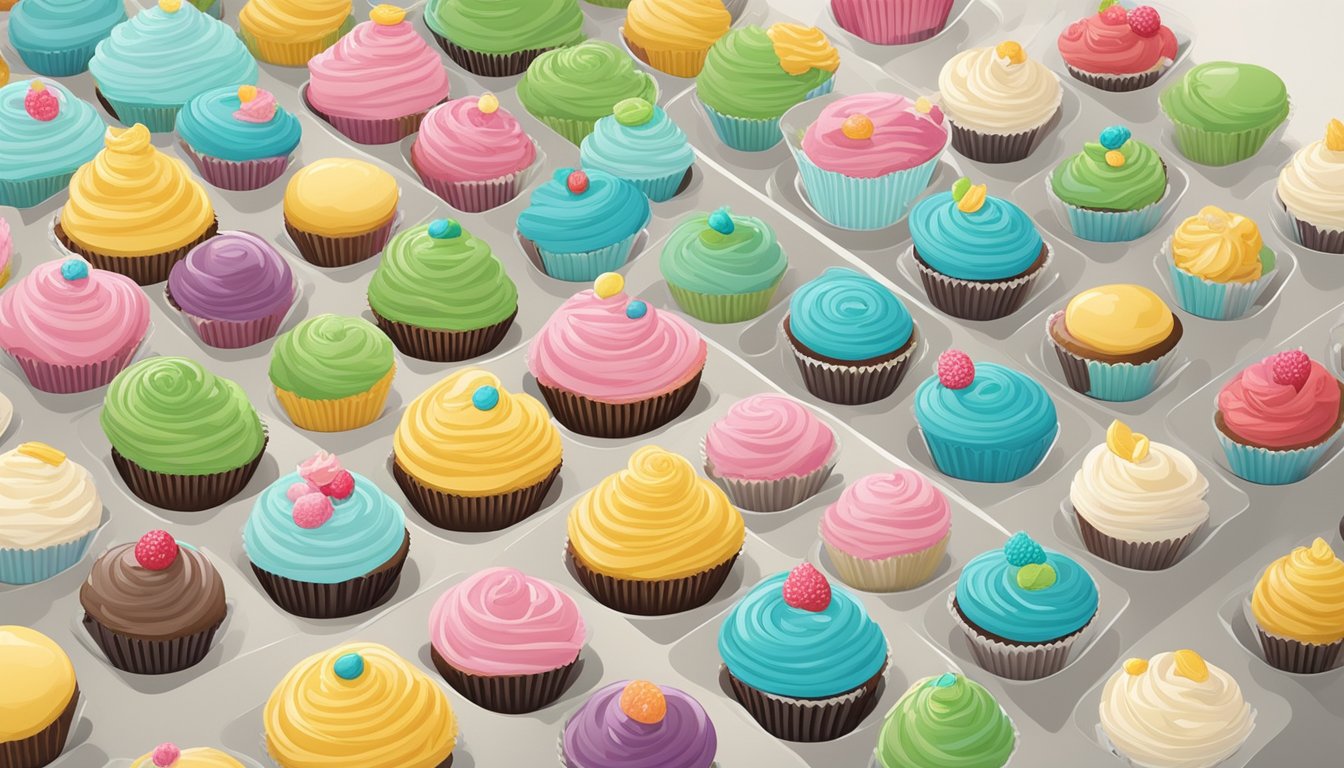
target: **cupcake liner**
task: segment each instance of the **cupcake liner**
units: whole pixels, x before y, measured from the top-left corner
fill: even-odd
[[[308,109],[353,142],[364,145],[379,145],[395,143],[416,133],[429,109],[405,115],[385,118],[365,118],[334,115],[324,112],[313,105],[307,96],[307,83],[300,90],[301,98]]]
[[[1286,213],[1291,222],[1291,230],[1296,241],[1302,246],[1318,251],[1335,254],[1344,254],[1344,230],[1324,229],[1292,215],[1275,193],[1275,200]],[[0,203],[3,203],[3,191],[0,189]]]
[[[722,488],[735,506],[742,510],[761,513],[782,511],[796,506],[819,492],[830,477],[837,462],[839,451],[838,446],[820,467],[804,475],[794,475],[772,480],[754,480],[726,477],[718,473],[706,454],[704,438],[700,441],[700,454],[703,468],[707,476]]]
[[[735,553],[726,561],[687,577],[652,580],[623,579],[606,575],[589,568],[577,555],[571,544],[566,541],[565,559],[573,568],[576,578],[594,599],[611,609],[628,614],[646,616],[662,616],[679,613],[700,607],[711,601],[723,585],[740,553]]]
[[[524,186],[531,167],[521,169],[514,173],[487,180],[455,182],[436,178],[422,171],[415,158],[415,150],[412,144],[411,155],[411,165],[424,186],[451,206],[460,211],[474,213],[483,212],[507,203],[519,195]]]
[[[1255,281],[1244,283],[1218,283],[1185,271],[1176,266],[1172,259],[1170,248],[1172,238],[1167,238],[1162,247],[1163,258],[1167,262],[1174,293],[1181,308],[1194,315],[1210,320],[1235,320],[1249,314],[1255,304],[1274,281],[1276,274],[1275,254],[1265,245],[1261,252],[1262,276]]]
[[[168,105],[157,105],[139,104],[109,97],[99,89],[95,88],[95,95],[102,106],[115,118],[125,126],[131,126],[137,123],[143,124],[152,133],[165,133],[175,131],[176,117],[184,104]]]
[[[1074,516],[1079,526],[1081,537],[1089,552],[1111,563],[1136,570],[1151,571],[1164,570],[1173,566],[1187,553],[1198,529],[1182,537],[1154,542],[1132,542],[1109,536],[1096,528],[1074,508]]]
[[[720,324],[740,323],[758,317],[767,311],[782,279],[782,273],[780,279],[765,290],[739,294],[708,294],[691,291],[670,282],[666,283],[670,293],[680,309],[686,314],[705,322]]]
[[[721,141],[732,149],[752,152],[769,150],[783,140],[780,125],[781,116],[765,119],[744,118],[727,115],[712,108],[697,97],[698,102]],[[835,77],[832,77],[806,95],[803,100],[807,100],[830,93],[834,88]]]
[[[239,349],[252,346],[275,336],[291,308],[292,304],[263,317],[241,321],[205,318],[184,311],[173,299],[167,285],[164,287],[164,297],[168,304],[186,319],[203,343],[216,349]]]
[[[517,309],[503,321],[484,328],[460,331],[433,329],[387,319],[371,308],[377,325],[403,354],[419,359],[437,362],[458,362],[482,356],[497,347],[503,340],[512,326],[517,314]]]
[[[627,175],[615,174],[628,181],[640,189],[651,202],[665,202],[673,198],[689,186],[692,170],[689,165],[686,169],[659,178],[634,178]]]
[[[21,59],[35,74],[50,77],[63,77],[74,76],[87,71],[89,62],[93,56],[98,40],[93,43],[70,49],[54,51],[39,51],[15,47]]]
[[[562,464],[557,464],[547,477],[535,484],[505,493],[482,496],[463,496],[431,488],[422,483],[401,467],[393,456],[393,476],[412,506],[424,519],[437,527],[449,530],[467,532],[489,532],[507,529],[536,513],[541,507],[549,490],[559,474]]]
[[[0,584],[23,585],[44,581],[74,566],[83,558],[98,532],[96,528],[72,541],[34,549],[18,548],[0,548]]]
[[[285,229],[302,257],[310,263],[320,267],[329,268],[349,266],[369,259],[381,252],[391,235],[396,219],[395,215],[372,231],[350,236],[325,236],[300,230],[285,217]]]
[[[544,272],[552,278],[573,282],[591,282],[603,273],[617,271],[628,262],[636,242],[646,231],[642,228],[619,242],[601,248],[579,253],[565,253],[549,251],[519,235],[519,240],[525,240],[525,246],[534,249]]]
[[[304,67],[310,59],[333,45],[354,26],[355,22],[352,16],[347,18],[341,27],[325,36],[311,41],[284,42],[258,39],[245,28],[240,28],[238,35],[248,49],[258,61],[286,67]]]
[[[857,178],[822,169],[813,163],[801,149],[790,142],[789,147],[798,166],[808,202],[825,221],[838,227],[854,230],[874,230],[889,227],[905,217],[914,202],[927,188],[941,157],[941,152],[921,165],[872,178]]]
[[[33,207],[66,190],[73,176],[74,170],[50,176],[26,180],[0,180],[0,206],[10,206],[18,208]]]
[[[113,667],[134,674],[157,675],[180,671],[196,665],[209,653],[214,636],[222,624],[223,619],[200,631],[177,638],[159,639],[142,638],[115,632],[85,613],[82,620],[83,625]]]
[[[623,43],[632,56],[659,71],[676,77],[695,78],[702,69],[708,54],[708,46],[702,50],[689,51],[683,50],[650,49],[636,44],[625,36],[623,27],[619,30]]]
[[[198,153],[184,141],[180,141],[179,145],[205,180],[217,188],[234,191],[248,191],[262,188],[280,178],[288,166],[290,159],[290,155],[241,161],[230,161]]]
[[[74,365],[57,364],[20,355],[10,352],[11,357],[15,360],[32,386],[41,391],[56,394],[70,394],[88,391],[108,385],[115,376],[129,365],[142,341],[143,336],[105,360],[88,364]]]
[[[0,766],[12,766],[20,768],[47,766],[57,760],[64,749],[70,733],[80,698],[80,691],[77,682],[68,704],[50,724],[37,733],[21,739],[0,741]]]
[[[819,699],[796,699],[769,694],[745,683],[723,667],[735,697],[758,724],[774,737],[789,741],[816,743],[837,739],[855,730],[872,708],[889,660],[875,676],[857,688],[836,696]]]
[[[1067,665],[1071,649],[1088,631],[1095,621],[1095,614],[1084,627],[1068,636],[1046,643],[1012,644],[987,637],[963,618],[955,606],[955,592],[948,597],[948,609],[958,627],[965,633],[973,656],[980,666],[990,672],[1004,678],[1014,680],[1037,680],[1059,672]]]
[[[1330,644],[1315,644],[1305,643],[1271,634],[1256,624],[1257,633],[1267,662],[1277,669],[1291,673],[1306,674],[1315,674],[1328,671],[1339,665],[1341,658],[1341,649],[1344,649],[1344,639]]]
[[[912,244],[907,253],[916,266],[921,282],[932,305],[948,315],[967,320],[984,321],[1000,319],[1016,312],[1028,299],[1035,285],[1046,272],[1053,258],[1053,247],[1047,242],[1043,244],[1046,251],[1043,264],[1027,273],[1007,280],[989,281],[973,281],[954,278],[938,272],[921,260]]]
[[[1215,431],[1233,474],[1245,480],[1264,485],[1283,485],[1301,481],[1313,472],[1322,457],[1338,440],[1341,433],[1338,429],[1320,444],[1293,450],[1273,450],[1237,442],[1215,426]]]
[[[611,403],[589,398],[563,389],[537,383],[554,417],[569,430],[587,436],[605,438],[625,438],[638,436],[668,424],[682,414],[689,406],[698,392],[703,368],[684,384],[662,394],[629,403]]]
[[[475,704],[491,711],[506,714],[524,714],[537,711],[553,703],[563,695],[578,664],[578,658],[566,665],[546,672],[522,675],[475,675],[455,668],[444,659],[431,644],[431,658],[436,669],[453,689]]]
[[[204,475],[178,475],[151,471],[126,458],[112,446],[111,455],[115,467],[128,488],[135,496],[156,507],[177,511],[204,511],[223,505],[241,492],[252,478],[263,456],[269,439],[267,434],[258,455],[245,465],[228,471]]]
[[[888,0],[831,0],[830,7],[836,23],[843,29],[868,42],[877,45],[905,45],[931,39],[945,28],[954,0],[903,0],[899,2]]]
[[[1175,129],[1175,143],[1182,154],[1193,162],[1210,166],[1225,166],[1248,159],[1258,153],[1271,135],[1283,121],[1238,132],[1214,132],[1176,121],[1168,116]]]
[[[269,598],[279,607],[292,615],[315,619],[325,619],[349,617],[371,610],[387,595],[395,590],[409,553],[410,536],[408,530],[401,546],[391,559],[365,575],[337,583],[326,584],[294,580],[271,573],[251,564],[252,571]]]
[[[1157,82],[1170,66],[1169,63],[1158,68],[1144,73],[1120,75],[1088,73],[1066,64],[1066,68],[1071,76],[1082,82],[1104,91],[1116,93],[1137,91],[1150,86]]]
[[[494,54],[469,50],[448,40],[430,26],[429,30],[439,45],[453,61],[472,74],[490,77],[502,77],[523,74],[535,58],[553,48],[531,49],[503,54]]]
[[[1055,122],[1059,115],[1058,109],[1054,115],[1041,126],[1027,131],[1011,134],[994,134],[982,133],[962,127],[950,119],[947,121],[951,129],[951,142],[955,151],[973,161],[992,164],[1010,163],[1025,159],[1032,154],[1044,139],[1049,127]]]
[[[865,591],[883,593],[910,590],[927,583],[935,574],[945,555],[950,537],[950,531],[931,547],[921,551],[879,559],[866,559],[853,556],[823,540],[824,547],[842,582],[853,588]]]
[[[199,237],[184,246],[165,252],[131,256],[110,256],[87,249],[71,240],[60,225],[59,212],[53,222],[53,234],[60,245],[70,253],[82,257],[96,268],[114,272],[127,276],[143,287],[166,281],[173,266],[198,245],[215,236],[219,230],[217,217]]]
[[[278,387],[274,387],[277,398],[292,422],[301,429],[319,432],[338,432],[356,429],[372,423],[379,418],[386,403],[396,369],[395,362],[387,373],[366,392],[341,398],[326,400],[309,399]]]
[[[1058,429],[1057,424],[1055,429],[1032,443],[1014,448],[994,448],[965,444],[932,435],[921,427],[920,432],[938,470],[948,476],[968,481],[990,483],[1003,483],[1015,481],[1031,473],[1044,459],[1055,439]]]
[[[808,391],[815,396],[829,402],[844,405],[859,405],[878,401],[892,395],[904,377],[919,345],[918,334],[916,329],[906,349],[894,358],[880,363],[868,365],[838,365],[817,360],[807,355],[795,346],[791,346],[792,352]]]
[[[1064,202],[1054,193],[1050,173],[1043,178],[1047,191],[1047,197],[1057,209],[1062,211],[1074,235],[1087,241],[1110,243],[1136,240],[1152,232],[1175,200],[1170,182],[1159,200],[1142,208],[1132,211],[1105,211],[1082,208]]]
[[[1138,400],[1152,393],[1175,362],[1175,347],[1156,359],[1139,364],[1129,363],[1109,363],[1083,358],[1068,351],[1051,337],[1048,330],[1061,315],[1063,311],[1052,314],[1047,322],[1047,336],[1060,361],[1067,383],[1072,389],[1095,399],[1112,402],[1128,402]]]

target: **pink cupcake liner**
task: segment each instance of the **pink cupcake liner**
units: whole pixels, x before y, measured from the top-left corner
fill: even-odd
[[[205,180],[217,188],[233,191],[248,191],[262,188],[275,181],[283,174],[289,163],[289,155],[245,161],[230,161],[198,153],[184,142],[179,142],[180,146]]]
[[[359,144],[370,145],[377,145],[394,143],[417,132],[428,109],[407,115],[384,118],[360,118],[332,115],[326,113],[315,107],[307,97],[307,84],[301,88],[301,96],[306,107],[312,112],[330,125],[347,138]],[[447,98],[437,103],[443,103]]]
[[[10,353],[12,358],[17,362],[32,386],[41,391],[56,394],[70,394],[88,391],[106,386],[121,371],[129,365],[143,339],[137,339],[131,344],[104,360],[88,364],[72,365],[58,364]]]
[[[464,212],[474,213],[483,212],[504,205],[517,197],[521,190],[526,168],[509,175],[489,180],[454,182],[434,178],[421,171],[413,160],[412,165],[424,186],[455,209]]]
[[[239,349],[249,347],[274,337],[292,305],[260,318],[243,321],[213,319],[197,316],[183,310],[173,299],[166,285],[164,293],[166,301],[188,321],[203,343],[214,348],[225,349]]]
[[[954,0],[831,0],[831,8],[840,27],[868,42],[879,45],[903,45],[922,41],[933,37],[945,28]]]

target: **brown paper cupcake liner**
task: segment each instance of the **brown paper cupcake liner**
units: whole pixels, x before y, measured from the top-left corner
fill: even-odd
[[[547,493],[559,474],[562,464],[557,464],[548,476],[538,483],[509,493],[475,497],[456,495],[427,487],[401,467],[393,455],[393,476],[414,509],[426,520],[437,527],[449,530],[467,532],[487,532],[503,530],[520,522],[537,512],[543,503]]]
[[[1087,521],[1075,508],[1075,515],[1083,541],[1089,552],[1117,565],[1138,570],[1155,571],[1170,568],[1184,556],[1194,538],[1194,532],[1180,538],[1154,542],[1129,542],[1104,534]]]
[[[944,558],[950,537],[950,531],[933,546],[923,551],[873,560],[853,556],[823,541],[826,551],[842,582],[851,587],[870,592],[893,592],[909,590],[921,586],[931,579]]]
[[[552,48],[532,49],[505,54],[492,54],[469,50],[446,39],[431,28],[430,32],[441,48],[459,65],[472,74],[490,77],[502,77],[522,74],[537,57]]]
[[[913,337],[907,350],[893,359],[874,365],[837,365],[814,359],[793,346],[793,354],[808,391],[818,398],[841,405],[857,405],[880,401],[894,393],[904,377],[919,345],[918,337]]]
[[[186,245],[170,251],[153,254],[124,257],[104,255],[82,247],[68,237],[58,220],[54,225],[54,233],[61,245],[69,251],[83,257],[96,268],[118,273],[130,278],[140,285],[145,286],[166,281],[174,264],[185,257],[190,250],[216,235],[218,231],[218,220],[214,219],[202,235]]]
[[[11,741],[0,741],[0,766],[7,768],[36,768],[50,764],[56,760],[64,749],[70,733],[80,697],[79,685],[76,683],[69,702],[53,722],[37,733],[25,738]]]
[[[265,592],[275,604],[290,614],[313,619],[326,619],[348,617],[373,609],[384,596],[395,590],[409,553],[410,539],[408,530],[400,548],[387,562],[365,575],[334,584],[324,584],[294,580],[271,573],[251,564],[252,570]]]
[[[913,245],[910,250],[922,284],[931,303],[941,311],[954,317],[976,321],[985,321],[1003,318],[1016,312],[1026,301],[1035,285],[1044,274],[1053,257],[1053,247],[1045,243],[1046,255],[1042,264],[1026,274],[1011,279],[988,282],[971,281],[950,277],[936,271],[921,259]]]
[[[704,605],[713,599],[724,583],[740,553],[736,553],[726,561],[701,572],[683,578],[652,580],[623,579],[606,575],[589,568],[577,555],[572,545],[566,541],[566,560],[572,565],[578,580],[590,594],[603,605],[626,614],[646,616],[663,616],[687,611]]]
[[[419,359],[437,362],[458,362],[478,357],[490,352],[502,342],[516,318],[517,310],[502,322],[484,328],[466,331],[436,330],[387,319],[371,308],[377,325],[403,354]]]
[[[474,703],[486,709],[503,714],[523,714],[537,711],[558,700],[563,694],[578,663],[578,658],[563,667],[537,674],[484,676],[468,673],[451,666],[431,644],[431,655],[434,666],[440,674],[455,690]]]
[[[1102,90],[1115,93],[1136,91],[1153,85],[1167,70],[1169,66],[1164,66],[1158,69],[1143,73],[1126,75],[1100,74],[1087,73],[1066,64],[1069,73],[1077,80]]]
[[[134,495],[153,506],[176,511],[205,511],[224,504],[241,492],[252,478],[264,455],[269,438],[267,434],[258,455],[244,466],[224,472],[202,475],[177,475],[151,471],[126,458],[112,446],[111,453],[114,465],[123,480]]]
[[[1305,247],[1322,252],[1338,254],[1344,254],[1344,230],[1321,229],[1312,224],[1294,216],[1276,193],[1274,197],[1276,203],[1284,210],[1291,221],[1300,243]]]
[[[1095,620],[1096,614],[1080,629],[1067,636],[1050,642],[1026,644],[1015,644],[990,637],[972,625],[961,614],[955,603],[955,593],[948,598],[948,609],[955,622],[966,635],[974,660],[983,668],[1003,678],[1015,680],[1034,680],[1046,677],[1062,670],[1068,663],[1072,647],[1088,630]]]
[[[661,427],[677,418],[688,408],[698,391],[703,370],[698,372],[685,384],[661,395],[629,403],[609,403],[588,398],[566,390],[537,383],[554,417],[564,426],[574,432],[588,436],[604,438],[624,438],[637,436]]]
[[[369,259],[381,252],[391,235],[396,216],[371,231],[347,237],[336,237],[319,235],[301,230],[285,218],[285,229],[303,258],[315,266],[330,268],[349,266]]]
[[[855,730],[871,709],[888,662],[884,662],[882,669],[860,687],[834,697],[813,700],[784,698],[768,694],[743,682],[728,671],[727,676],[735,698],[766,731],[777,738],[789,741],[814,743],[835,740]]]
[[[718,473],[707,457],[703,437],[701,443],[701,459],[705,474],[722,488],[736,507],[746,511],[764,513],[782,511],[797,506],[820,491],[833,472],[838,456],[838,447],[822,466],[805,475],[787,477],[774,480],[750,480],[724,477]]]
[[[1013,134],[989,134],[977,132],[960,126],[950,121],[952,132],[952,146],[960,154],[973,161],[995,164],[1016,162],[1027,158],[1042,142],[1050,127],[1058,120],[1059,110],[1043,125],[1035,129]]]
[[[1257,625],[1256,629],[1267,661],[1272,666],[1283,671],[1302,674],[1315,674],[1331,670],[1337,666],[1341,659],[1341,649],[1344,649],[1344,640],[1329,644],[1310,644],[1284,638],[1268,633]]]
[[[209,653],[214,636],[223,622],[223,618],[203,630],[177,638],[161,639],[141,638],[114,632],[85,612],[82,624],[113,666],[121,670],[135,674],[157,675],[180,671],[196,665]]]

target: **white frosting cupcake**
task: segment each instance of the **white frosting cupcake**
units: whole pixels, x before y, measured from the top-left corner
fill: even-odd
[[[1321,230],[1344,231],[1344,124],[1337,120],[1332,120],[1325,137],[1306,145],[1295,153],[1290,161],[1280,172],[1276,187],[1278,198],[1292,216]]]
[[[938,77],[941,107],[947,116],[961,128],[985,134],[1006,135],[1030,131],[1044,126],[1058,112],[1062,99],[1062,87],[1058,76],[1041,62],[1029,58],[1017,43],[1005,42],[995,47],[977,48],[960,52],[945,64]]]
[[[25,443],[0,456],[0,549],[32,550],[60,545],[78,540],[97,528],[101,519],[102,503],[89,471],[70,460],[61,452],[42,443]]]

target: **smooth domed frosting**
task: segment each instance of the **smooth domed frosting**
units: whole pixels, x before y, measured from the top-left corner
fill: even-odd
[[[871,92],[842,97],[826,105],[817,118],[805,131],[802,141],[803,152],[812,163],[825,170],[856,178],[874,178],[921,165],[940,155],[948,139],[942,111],[924,101],[919,104],[901,95],[882,92]],[[848,121],[860,117],[869,121],[859,136],[851,137],[853,125]]]
[[[657,86],[651,75],[636,67],[634,60],[619,48],[605,41],[589,40],[578,44],[547,51],[531,63],[516,89],[518,98],[531,114],[583,121],[594,121],[611,113],[613,106],[624,98],[638,97],[650,102],[657,101]]]
[[[1010,546],[991,550],[972,559],[962,570],[955,589],[956,604],[961,613],[979,629],[1018,643],[1046,643],[1074,634],[1091,622],[1098,609],[1098,591],[1092,576],[1073,559],[1052,550],[1040,550],[1040,559],[1021,566],[1015,565],[1008,552],[1012,544],[1026,536],[1019,534],[1010,540]],[[1043,587],[1026,579],[1024,571],[1043,567],[1052,571],[1053,580]],[[1024,580],[1031,588],[1023,587]]]
[[[901,300],[890,290],[872,278],[848,268],[832,267],[796,290],[790,298],[787,322],[791,336],[812,352],[832,359],[860,361],[881,357],[895,352],[908,343],[914,331],[913,319]]]
[[[733,404],[725,415],[711,424],[704,442],[705,457],[714,474],[720,477],[751,481],[771,481],[808,475],[832,462],[837,450],[837,441],[831,428],[802,403],[786,395],[760,394],[745,398]]]
[[[122,456],[151,471],[180,475],[206,475],[241,468],[257,457],[265,443],[265,429],[239,384],[210,372],[196,362],[182,357],[154,356],[130,366],[115,377],[107,390],[100,416],[101,427],[111,444]]]
[[[156,762],[155,757],[159,750],[149,752],[134,761],[130,768],[246,768],[243,764],[226,753],[212,748],[204,747],[195,747],[178,750],[176,759],[168,763]]]
[[[399,199],[399,187],[394,177],[382,168],[364,161],[348,158],[326,158],[309,163],[292,176],[285,189],[283,207],[285,220],[303,230],[332,237],[351,236],[361,234],[384,224],[394,217]]]
[[[1218,411],[1228,430],[1242,440],[1271,449],[1286,449],[1319,443],[1333,433],[1340,417],[1340,383],[1322,364],[1312,360],[1307,378],[1300,388],[1277,380],[1274,372],[1275,354],[1238,372],[1218,394]]]
[[[309,399],[334,400],[361,394],[370,390],[395,368],[392,342],[372,324],[362,318],[323,314],[306,319],[276,340],[269,365],[269,378],[276,387]]]
[[[875,768],[1003,768],[1016,748],[1017,734],[1012,721],[991,694],[982,686],[959,673],[945,673],[917,681],[886,714],[875,751],[878,764]]]
[[[941,435],[952,435],[957,442],[985,447],[1017,448],[1031,445],[1058,431],[1058,417],[1052,400],[1042,385],[1023,373],[994,363],[976,362],[973,383],[961,390],[944,386],[935,374],[922,382],[915,395],[915,413],[921,429]]]
[[[656,687],[646,681],[618,680],[594,692],[566,721],[561,738],[561,764],[578,768],[712,768],[717,749],[717,735],[713,724],[699,702],[683,691],[667,686],[656,686],[662,706],[657,722],[644,722],[628,714],[624,705],[626,688],[634,686]]]
[[[288,155],[298,145],[301,135],[301,124],[293,114],[275,104],[273,95],[252,88],[253,98],[245,104],[240,97],[238,85],[228,85],[200,93],[187,102],[178,114],[175,129],[180,138],[200,154],[234,162],[242,162]],[[268,99],[270,118],[244,108]]]
[[[177,543],[177,555],[166,568],[151,569],[141,565],[136,556],[136,541],[115,546],[97,558],[80,590],[79,599],[85,613],[111,632],[152,640],[173,639],[203,631],[220,623],[227,612],[225,588],[219,573],[204,553],[193,547]]]
[[[1272,635],[1309,644],[1327,645],[1344,639],[1344,565],[1324,539],[1316,538],[1310,546],[1296,547],[1288,554],[1272,562],[1261,576],[1253,592],[1251,603],[1252,612],[1261,629]]]
[[[240,26],[255,37],[269,41],[296,43],[319,40],[337,31],[346,21],[352,10],[351,0],[249,0],[238,13]]]
[[[1157,202],[1165,196],[1168,186],[1165,164],[1151,146],[1130,138],[1117,149],[1112,150],[1098,142],[1086,142],[1082,152],[1072,156],[1055,168],[1051,175],[1051,189],[1060,200],[1072,206],[1100,210],[1135,211]],[[1114,151],[1123,158],[1119,165],[1114,164]]]
[[[914,470],[902,468],[889,473],[867,475],[851,483],[837,500],[827,507],[821,518],[820,535],[824,542],[854,557],[870,560],[880,560],[929,550],[949,535],[952,521],[950,505],[945,495],[924,476]]]
[[[647,112],[647,119],[642,122],[623,122],[619,114],[608,115],[596,121],[593,131],[582,140],[580,149],[581,165],[585,170],[596,169],[627,179],[660,179],[686,170],[694,162],[694,152],[684,132],[670,119],[662,108],[644,101],[642,111]],[[617,106],[624,104],[629,100],[618,102]]]
[[[1062,100],[1062,87],[1057,75],[1039,61],[1023,56],[1019,62],[1000,54],[998,49],[1005,45],[968,49],[953,56],[942,68],[938,80],[941,105],[947,116],[960,127],[988,134],[1013,134],[1036,129],[1047,123],[1059,108]]]
[[[718,213],[696,213],[683,220],[668,237],[662,249],[659,261],[661,272],[666,280],[686,290],[713,295],[751,293],[768,289],[777,284],[788,266],[787,258],[769,224],[756,217],[732,214],[721,208],[731,222],[731,231],[724,233],[712,226],[710,219]]]
[[[685,458],[648,444],[631,455],[627,467],[603,479],[576,501],[568,517],[568,542],[578,556],[590,569],[619,578],[645,580],[668,580],[688,577],[728,561],[740,551],[745,539],[744,519],[718,486],[699,475]]]
[[[480,368],[465,368],[445,377],[416,397],[406,408],[394,436],[394,455],[398,464],[418,482],[435,489],[461,496],[489,496],[532,486],[545,480],[561,463],[563,450],[560,436],[545,407],[529,394],[507,392],[494,374]],[[483,409],[473,401],[478,389],[492,386],[499,397],[494,407]]]
[[[1160,102],[1162,109],[1173,121],[1210,131],[1230,133],[1276,126],[1287,118],[1289,110],[1289,98],[1283,81],[1270,70],[1255,65],[1216,61],[1196,66],[1161,93]]]
[[[1091,15],[1069,25],[1058,37],[1057,47],[1066,64],[1086,74],[1117,75],[1133,75],[1151,72],[1170,65],[1178,54],[1177,38],[1168,26],[1161,24],[1155,33],[1141,35],[1135,32],[1128,19],[1109,17],[1103,12]]]
[[[42,443],[24,443],[0,456],[0,549],[37,549],[54,546],[77,540],[96,528],[101,520],[103,504],[88,470],[68,458],[62,452]]]
[[[106,37],[113,28],[127,19],[123,0],[80,0],[73,2],[66,0],[36,0],[25,5],[17,5],[9,11],[8,34],[10,43],[19,51],[66,52],[89,46]]]
[[[512,317],[518,309],[518,291],[499,259],[494,256],[489,245],[458,226],[455,237],[435,237],[430,233],[431,223],[399,231],[384,248],[377,271],[371,278],[367,292],[370,308],[388,320],[436,330],[469,331],[496,325]]]
[[[1070,499],[1072,506],[1088,523],[1105,535],[1129,542],[1161,542],[1186,537],[1209,519],[1209,506],[1205,499],[1209,486],[1208,481],[1187,455],[1169,445],[1148,441],[1146,455],[1137,461],[1131,456],[1122,456],[1106,443],[1096,446],[1087,454],[1072,481]]]
[[[1063,322],[1070,336],[1089,348],[1108,355],[1131,355],[1153,348],[1168,338],[1174,330],[1174,320],[1171,311],[1158,295],[1146,287],[1133,284],[1110,284],[1086,290],[1074,296],[1066,305]]]
[[[552,48],[575,43],[583,39],[583,15],[576,0],[430,0],[424,12],[425,22],[430,29],[470,50],[499,55],[523,51]]]
[[[243,321],[266,317],[289,308],[295,299],[295,280],[287,261],[264,238],[249,232],[231,231],[221,233],[192,249],[184,259],[174,264],[168,280],[168,291],[174,303],[188,314],[209,319]]]
[[[422,122],[411,151],[415,167],[426,175],[451,182],[485,181],[508,176],[531,166],[536,158],[536,146],[513,115],[501,107],[486,112],[479,108],[480,97],[472,96],[449,101],[430,110]]]
[[[575,662],[586,639],[585,624],[573,599],[554,585],[513,568],[493,567],[479,571],[447,589],[434,604],[429,616],[429,635],[432,646],[449,665],[470,675],[489,676],[535,675],[555,670]]]
[[[71,280],[62,275],[62,267],[68,261],[52,260],[37,265],[30,273],[0,294],[0,347],[13,354],[63,365],[85,365],[106,360],[143,339],[149,326],[149,304],[143,292],[132,280],[119,274],[87,267],[87,276]]]
[[[48,122],[35,119],[25,110],[25,100],[34,80],[17,80],[0,88],[0,180],[24,181],[71,173],[81,165],[94,157],[103,146],[104,123],[92,106],[74,96],[61,83],[42,79],[43,87],[55,94],[59,102],[58,114]]]
[[[1239,214],[1231,213],[1214,206],[1205,206],[1197,215],[1187,218],[1177,227],[1170,244],[1171,256],[1176,267],[1190,274],[1218,283],[1244,283],[1258,280],[1262,275],[1263,267],[1261,255],[1265,246],[1259,229],[1255,222]]]
[[[1043,241],[1034,223],[1021,208],[1004,198],[986,195],[980,207],[973,211],[964,211],[952,192],[942,192],[924,198],[909,213],[908,224],[918,257],[937,272],[959,280],[988,281],[1005,280],[1025,273],[1041,255]]]
[[[834,76],[839,64],[839,55],[819,30],[792,24],[775,24],[767,29],[751,24],[728,31],[711,46],[704,67],[696,79],[696,92],[699,99],[714,110],[730,116],[752,119],[772,119],[780,116]]]
[[[379,6],[368,21],[361,22],[332,46],[308,60],[309,79],[305,97],[314,108],[328,115],[367,119],[387,119],[424,112],[449,96],[448,74],[438,55],[415,30],[408,19],[386,24],[391,19],[378,13]]]
[[[272,692],[263,710],[266,749],[270,756],[283,765],[304,766],[357,765],[372,768],[436,768],[451,755],[457,742],[458,724],[450,702],[439,685],[417,667],[383,645],[353,641],[306,658],[289,671]]]
[[[659,51],[698,52],[706,50],[729,30],[732,18],[721,0],[632,0],[627,7],[623,29],[624,36],[638,47]]]
[[[1276,185],[1277,196],[1290,214],[1320,228],[1337,231],[1344,230],[1344,123],[1336,119],[1328,125],[1325,138],[1312,142],[1295,152],[1288,164],[1281,170]]]
[[[0,741],[13,742],[29,738],[44,730],[60,716],[76,692],[76,675],[69,658],[60,646],[46,635],[27,627],[3,624],[0,628],[0,678],[7,682],[0,689]]]
[[[651,215],[648,199],[640,189],[630,182],[599,170],[585,171],[587,178],[586,188],[578,193],[571,190],[567,182],[574,169],[563,168],[556,171],[552,178],[534,189],[530,196],[528,207],[519,214],[516,224],[518,232],[541,248],[554,253],[579,253],[612,245],[636,234],[647,225]]]

